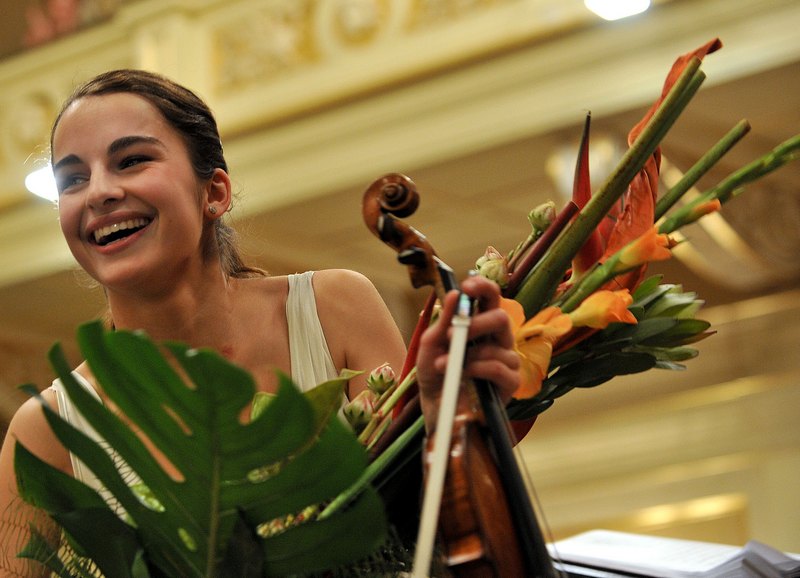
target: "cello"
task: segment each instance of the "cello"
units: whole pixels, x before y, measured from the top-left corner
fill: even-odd
[[[547,549],[521,473],[516,462],[507,418],[493,386],[486,382],[471,380],[462,385],[460,372],[472,304],[461,295],[458,314],[454,316],[450,355],[436,429],[428,440],[425,453],[426,485],[413,571],[413,578],[428,576],[435,537],[438,532],[444,567],[456,578],[507,578],[511,577],[554,578],[558,576]],[[424,235],[401,220],[415,212],[419,204],[419,194],[413,181],[404,175],[392,172],[373,182],[364,193],[362,208],[365,224],[382,241],[396,251],[398,260],[407,266],[413,287],[432,286],[440,299],[458,286],[453,271],[437,255]],[[458,403],[460,396],[467,396],[467,403]]]

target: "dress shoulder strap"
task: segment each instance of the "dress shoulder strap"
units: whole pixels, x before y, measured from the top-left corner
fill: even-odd
[[[51,387],[56,393],[59,415],[67,422],[104,448],[114,462],[118,471],[127,484],[131,486],[139,482],[139,478],[117,453],[113,450],[108,442],[101,437],[70,399],[60,379],[55,379]],[[118,514],[125,513],[122,508],[91,470],[74,454],[69,452],[74,477],[97,491]],[[78,383],[83,388],[102,404],[102,399],[89,381],[79,373],[73,370],[72,375]]]
[[[338,372],[333,362],[317,312],[316,301],[312,281],[314,272],[307,272],[288,276],[289,288],[286,305],[292,378],[304,392],[322,382],[336,377]]]

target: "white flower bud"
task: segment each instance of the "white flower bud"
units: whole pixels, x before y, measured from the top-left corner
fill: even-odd
[[[529,213],[528,218],[533,230],[534,236],[537,237],[541,235],[550,225],[556,217],[555,203],[551,200],[536,207]]]
[[[485,254],[477,260],[475,266],[478,273],[482,276],[497,283],[501,287],[506,287],[508,280],[508,270],[506,258],[498,251],[490,245],[486,250]]]
[[[374,412],[377,395],[369,389],[365,389],[352,400],[344,406],[343,412],[349,424],[357,432],[364,428],[369,422]]]
[[[395,382],[396,377],[393,369],[387,362],[372,371],[368,377],[366,383],[369,388],[378,395],[382,394],[390,388]]]

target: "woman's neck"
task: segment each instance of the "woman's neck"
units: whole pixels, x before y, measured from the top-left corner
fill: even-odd
[[[144,330],[154,341],[177,340],[194,347],[209,347],[222,348],[229,337],[233,309],[239,280],[229,278],[219,270],[206,272],[202,279],[182,280],[162,291],[145,293],[124,293],[107,290],[110,313],[115,327],[121,329]]]

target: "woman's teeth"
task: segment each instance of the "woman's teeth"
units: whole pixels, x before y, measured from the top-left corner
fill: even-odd
[[[105,245],[113,241],[128,235],[142,228],[148,224],[150,220],[143,218],[134,218],[110,225],[96,230],[93,234],[95,242],[99,245]]]

